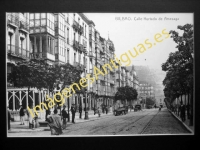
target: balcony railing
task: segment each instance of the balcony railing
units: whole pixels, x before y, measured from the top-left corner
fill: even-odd
[[[84,48],[82,44],[79,44],[79,46],[78,50],[81,52],[85,52]]]
[[[76,31],[77,30],[79,29],[79,25],[77,21],[76,23],[75,19],[73,23],[73,27]]]
[[[29,56],[30,52],[29,51],[20,47],[13,45],[8,44],[7,47],[8,45],[7,49],[8,47],[8,54],[12,54],[11,55],[20,57],[25,59],[31,57]]]
[[[30,53],[30,59],[41,58],[43,58],[43,53],[41,52],[32,52],[34,53]]]
[[[74,66],[82,70],[84,70],[86,68],[85,65],[83,65],[78,62],[74,62]]]
[[[89,55],[88,53],[89,57],[95,57],[94,53],[91,51],[89,51]]]
[[[29,31],[29,27],[28,22],[22,21],[20,21],[19,29],[22,30],[20,29],[24,30]]]
[[[109,50],[114,51],[114,47],[113,46],[109,46]]]
[[[80,24],[79,27],[78,32],[81,34],[83,34],[83,28]]]
[[[79,43],[76,41],[74,41],[73,44],[73,48],[76,50],[80,49],[79,48]]]

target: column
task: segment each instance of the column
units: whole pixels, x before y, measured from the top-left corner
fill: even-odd
[[[13,111],[15,111],[15,92],[14,91],[12,92],[13,96]]]
[[[33,90],[33,97],[32,101],[33,103],[33,107],[35,107],[35,101],[34,103],[35,99],[35,92]]]
[[[51,40],[51,49],[50,47],[51,54],[55,54],[53,52],[53,39],[51,38],[50,42]]]
[[[26,53],[26,57],[28,57],[28,50],[29,52],[28,47],[28,35],[26,33],[26,40],[25,38],[26,45],[25,49]]]
[[[55,42],[54,44],[55,40],[53,38],[52,40],[52,53],[54,56],[55,52],[54,50],[55,46]]]
[[[37,49],[36,42],[36,37],[34,35],[34,52],[37,53]]]
[[[9,101],[8,92],[6,92],[7,94],[7,106],[9,106]]]
[[[21,92],[20,90],[19,92],[19,97],[20,105],[22,105]]]
[[[39,95],[38,101],[39,99],[39,106],[41,103],[41,91],[38,91],[38,97]],[[42,111],[40,114],[40,118],[42,118]],[[43,111],[43,106],[41,106],[42,108]]]
[[[40,36],[40,50],[38,51],[42,52],[42,36]]]
[[[46,49],[45,51],[47,54],[48,50],[48,36],[46,36]]]
[[[92,105],[91,100],[92,102],[91,97],[91,93],[89,96],[89,103],[90,101],[89,109],[91,110]]]
[[[28,91],[26,91],[26,107],[28,107]]]

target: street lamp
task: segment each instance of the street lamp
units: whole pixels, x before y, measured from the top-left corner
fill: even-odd
[[[87,107],[86,102],[87,104],[87,89],[85,89],[85,119],[84,117],[85,120],[89,119],[88,114]]]

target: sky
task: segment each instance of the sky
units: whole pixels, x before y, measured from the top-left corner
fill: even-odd
[[[178,25],[193,24],[193,13],[84,13],[87,17],[95,23],[95,27],[99,32],[102,37],[108,39],[108,35],[113,42],[115,46],[115,53],[118,58],[120,55],[129,50],[133,50],[134,46],[136,49],[138,44],[143,44],[146,39],[149,39],[153,44],[155,34],[160,33],[161,35],[164,29],[168,32],[171,30],[177,30],[181,35],[182,31],[176,28]],[[132,65],[145,65],[149,67],[149,68],[153,68],[159,71],[162,71],[161,66],[162,63],[166,62],[170,52],[174,52],[177,51],[176,44],[171,37],[165,39],[161,42],[157,43],[135,58],[132,58]],[[148,20],[148,18],[152,18],[152,20]]]

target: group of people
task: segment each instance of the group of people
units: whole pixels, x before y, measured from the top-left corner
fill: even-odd
[[[54,109],[53,114],[51,114],[51,112],[48,108],[46,111],[46,120],[50,127],[52,136],[53,135],[58,135],[63,133],[62,130],[66,129],[67,124],[67,120],[69,117],[69,115],[66,110],[66,106],[64,104],[61,113],[61,115],[58,115],[58,109]],[[36,113],[34,113],[33,108],[33,106],[29,106],[30,110],[26,112],[26,108],[25,110],[21,104],[19,111],[20,119],[20,125],[25,125],[25,114],[27,113],[28,118],[29,122],[29,128],[33,129],[39,125],[38,121],[38,117]],[[98,114],[100,118],[101,114],[101,113],[103,109],[103,113],[105,110],[107,115],[109,109],[108,108],[104,106],[101,111],[101,108],[99,107],[96,109],[94,109],[94,115],[97,114]],[[70,111],[71,111],[72,117],[72,123],[75,123],[75,114],[77,110],[77,107],[74,105],[76,104],[72,104]],[[11,115],[9,109],[8,110],[8,130],[10,130],[10,125]],[[82,118],[82,108],[81,104],[78,108],[80,114],[79,118]],[[35,114],[35,117],[32,117],[31,112]],[[110,105],[110,110],[111,112],[112,108]]]
[[[172,113],[173,111],[176,115],[180,116],[181,120],[184,122],[186,119],[186,106],[182,103],[180,103],[180,105],[171,106],[171,107]],[[187,110],[188,112],[188,109]]]
[[[54,114],[50,114],[50,112],[46,117],[46,121],[47,121],[49,125],[51,130],[51,134],[54,135],[58,135],[63,133],[62,130],[66,129],[67,123],[67,119],[69,116],[69,115],[66,110],[66,106],[64,105],[63,104],[63,108],[61,112],[61,115],[56,114],[58,113],[58,110],[56,109],[54,109]],[[72,119],[72,123],[76,123],[75,122],[74,118],[75,119],[76,108],[74,104],[73,103],[71,107]]]
[[[29,128],[34,129],[35,126],[36,128],[39,124],[38,121],[38,117],[36,113],[33,112],[32,106],[30,106],[30,111],[32,111],[33,115],[34,113],[35,115],[33,118],[30,113],[30,112],[23,108],[22,104],[21,106],[20,104],[19,111],[20,121],[20,125],[25,125],[25,114],[27,114],[29,123]],[[9,106],[8,108],[7,106],[8,110],[7,108],[8,116],[8,130],[10,130],[11,112],[10,114]]]

